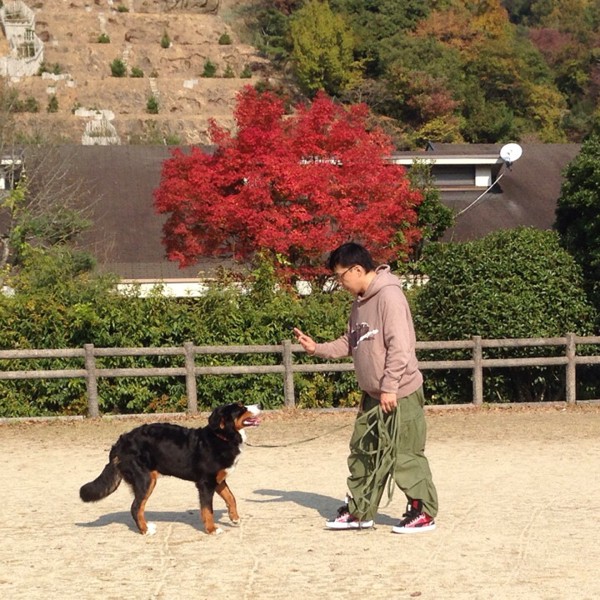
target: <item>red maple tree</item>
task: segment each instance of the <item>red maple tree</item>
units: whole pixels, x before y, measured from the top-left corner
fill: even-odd
[[[345,241],[362,241],[379,261],[388,261],[408,253],[410,247],[420,239],[416,210],[423,196],[411,187],[404,168],[385,161],[393,149],[389,138],[379,130],[369,130],[367,124],[368,110],[363,104],[344,108],[321,94],[309,105],[298,106],[292,115],[286,115],[284,101],[270,92],[260,93],[248,86],[239,94],[235,112],[236,130],[235,135],[212,122],[210,134],[216,149],[212,155],[194,147],[188,155],[178,149],[163,165],[160,184],[155,193],[156,210],[169,215],[164,227],[164,240],[168,258],[188,267],[203,256],[229,256],[239,260],[248,260],[258,251],[269,254],[286,275],[309,277],[322,273],[323,255]]]

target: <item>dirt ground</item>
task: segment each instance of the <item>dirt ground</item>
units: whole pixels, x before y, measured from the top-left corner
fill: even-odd
[[[168,477],[161,478],[147,506],[147,518],[158,525],[156,536],[141,536],[134,531],[129,513],[131,494],[125,485],[98,504],[83,504],[77,495],[80,485],[96,477],[106,462],[108,449],[119,433],[140,423],[136,419],[0,424],[0,514],[0,597],[6,599],[235,599],[405,599],[496,599],[591,600],[600,597],[600,432],[600,406],[582,406],[573,408],[428,410],[429,436],[428,453],[441,503],[435,532],[409,536],[391,534],[391,527],[404,510],[404,498],[398,489],[387,507],[382,505],[374,529],[362,531],[327,531],[323,521],[334,513],[345,493],[346,455],[354,412],[267,412],[260,427],[249,431],[248,442],[236,471],[228,478],[243,519],[240,527],[229,526],[221,499],[215,501],[216,515],[225,533],[208,537],[200,529],[195,485]],[[204,425],[206,416],[177,420],[191,426]]]

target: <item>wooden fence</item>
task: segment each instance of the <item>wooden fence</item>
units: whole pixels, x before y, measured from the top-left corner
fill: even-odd
[[[83,358],[84,369],[29,370],[0,370],[0,380],[75,378],[86,378],[89,417],[99,417],[97,381],[101,377],[154,377],[175,376],[186,377],[187,411],[191,414],[198,413],[196,378],[206,375],[257,374],[277,373],[283,376],[284,403],[286,407],[295,407],[294,383],[293,379],[294,373],[353,371],[353,364],[348,362],[328,363],[294,363],[294,354],[304,352],[301,346],[288,340],[279,345],[223,346],[197,346],[189,341],[180,347],[144,348],[98,348],[88,343],[81,349],[0,350],[0,362],[21,359],[36,359]],[[570,404],[576,403],[576,366],[587,364],[600,364],[600,354],[586,356],[577,354],[577,347],[581,345],[600,345],[600,337],[584,337],[568,334],[561,338],[485,339],[475,335],[470,340],[451,341],[417,342],[417,350],[470,350],[471,358],[464,360],[419,361],[422,370],[435,369],[468,369],[472,371],[473,390],[472,403],[477,406],[483,404],[484,368],[565,365],[565,401]],[[185,367],[124,368],[99,368],[96,364],[96,358],[120,356],[185,356]],[[196,366],[196,355],[266,354],[274,353],[282,355],[281,364],[270,365]],[[543,347],[564,347],[563,355],[550,357],[544,356],[521,358],[484,358],[484,349]]]

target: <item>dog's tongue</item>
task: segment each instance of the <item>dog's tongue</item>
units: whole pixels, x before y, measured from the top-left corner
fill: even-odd
[[[260,423],[260,418],[258,417],[251,417],[244,420],[244,426],[258,426]]]

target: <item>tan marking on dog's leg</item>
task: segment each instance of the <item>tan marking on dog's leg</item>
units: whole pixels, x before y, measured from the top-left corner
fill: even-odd
[[[140,531],[143,535],[156,533],[156,527],[153,525],[149,528],[148,524],[145,519],[145,506],[156,485],[158,474],[157,470],[150,472],[150,482],[148,488],[137,512],[137,521]]]
[[[215,477],[215,478],[217,485],[219,485],[223,482],[224,482],[227,476],[227,470],[225,469],[221,469],[223,470],[218,471]]]
[[[225,480],[221,482],[221,483],[217,485],[216,491],[223,500],[224,500],[227,507],[229,517],[233,524],[239,524],[240,518],[237,509],[236,500],[228,485]]]
[[[215,534],[221,533],[221,530],[215,526],[213,512],[207,507],[202,507],[200,512],[206,533],[210,535]]]

